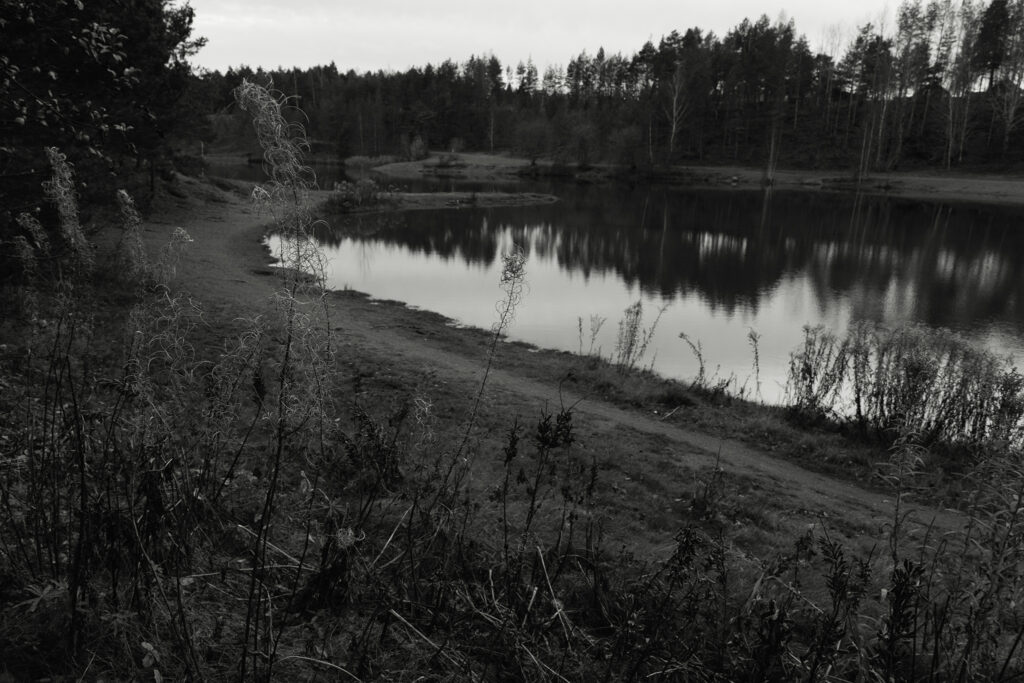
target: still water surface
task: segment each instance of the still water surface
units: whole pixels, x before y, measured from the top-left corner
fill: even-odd
[[[770,403],[783,400],[790,351],[800,345],[804,325],[824,325],[840,333],[854,320],[896,325],[911,322],[952,328],[1000,354],[1024,359],[1024,212],[1020,208],[937,203],[814,192],[661,189],[564,185],[529,188],[559,195],[560,203],[535,207],[414,211],[377,217],[332,217],[332,229],[317,236],[329,259],[328,287],[353,289],[442,313],[465,325],[488,327],[494,322],[502,255],[515,244],[527,251],[527,291],[508,336],[540,346],[578,352],[582,343],[584,353],[591,348],[591,320],[604,320],[592,347],[607,357],[615,348],[618,322],[630,304],[641,300],[645,327],[663,310],[643,364],[668,377],[691,379],[699,365],[680,332],[701,343],[708,373],[755,392],[751,329],[759,335],[761,397]]]

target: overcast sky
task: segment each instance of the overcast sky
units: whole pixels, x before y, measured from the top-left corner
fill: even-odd
[[[857,26],[882,19],[891,23],[896,3],[886,0],[788,0],[784,5],[775,0],[516,0],[502,3],[470,0],[190,0],[196,14],[193,36],[206,36],[209,44],[191,61],[201,67],[224,70],[229,66],[302,67],[335,62],[340,70],[400,70],[450,59],[461,63],[472,54],[494,53],[506,66],[531,57],[541,70],[546,64],[564,64],[584,50],[593,55],[602,45],[607,53],[633,54],[649,39],[655,43],[668,32],[696,26],[722,35],[746,17],[793,18],[798,32],[806,35],[813,50],[827,49],[837,33],[840,46],[845,45]]]

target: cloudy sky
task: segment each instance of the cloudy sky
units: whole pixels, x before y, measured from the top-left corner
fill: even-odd
[[[192,61],[200,67],[223,70],[232,65],[301,67],[335,62],[340,70],[401,70],[450,58],[460,63],[472,54],[493,53],[506,65],[530,58],[541,68],[548,64],[564,64],[581,51],[632,54],[648,40],[656,41],[672,30],[697,26],[721,35],[746,17],[793,18],[798,31],[806,35],[813,49],[827,49],[832,41],[844,46],[857,26],[869,22],[891,21],[897,3],[887,0],[788,0],[784,5],[775,0],[517,0],[503,3],[471,0],[189,0],[196,13],[194,35],[207,37],[208,44]]]

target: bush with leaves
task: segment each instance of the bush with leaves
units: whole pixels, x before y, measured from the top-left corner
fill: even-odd
[[[113,170],[134,168],[135,164],[113,164],[117,157],[152,162],[162,155],[169,135],[191,121],[176,107],[190,77],[187,60],[205,41],[191,38],[193,11],[187,4],[176,6],[161,0],[143,0],[133,3],[130,13],[115,4],[77,0],[25,0],[0,3],[0,43],[5,47],[0,62],[0,151],[5,159],[5,180],[0,190],[0,241],[11,237],[13,218],[39,204],[44,148],[54,147],[78,166],[83,178],[102,201],[108,201],[113,189],[108,178]],[[58,225],[43,221],[47,231]]]

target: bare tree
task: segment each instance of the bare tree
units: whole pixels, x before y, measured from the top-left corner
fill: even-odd
[[[684,60],[678,59],[672,76],[667,83],[667,97],[663,106],[663,110],[669,126],[669,160],[674,154],[676,141],[679,133],[691,108],[691,101],[687,93],[686,73]]]
[[[1024,46],[1024,0],[1013,0],[1007,3],[1008,19],[1004,57],[998,70],[999,80],[990,90],[994,106],[1003,122],[1002,154],[1007,154],[1012,133],[1020,123],[1020,113],[1021,105],[1024,100]]]

